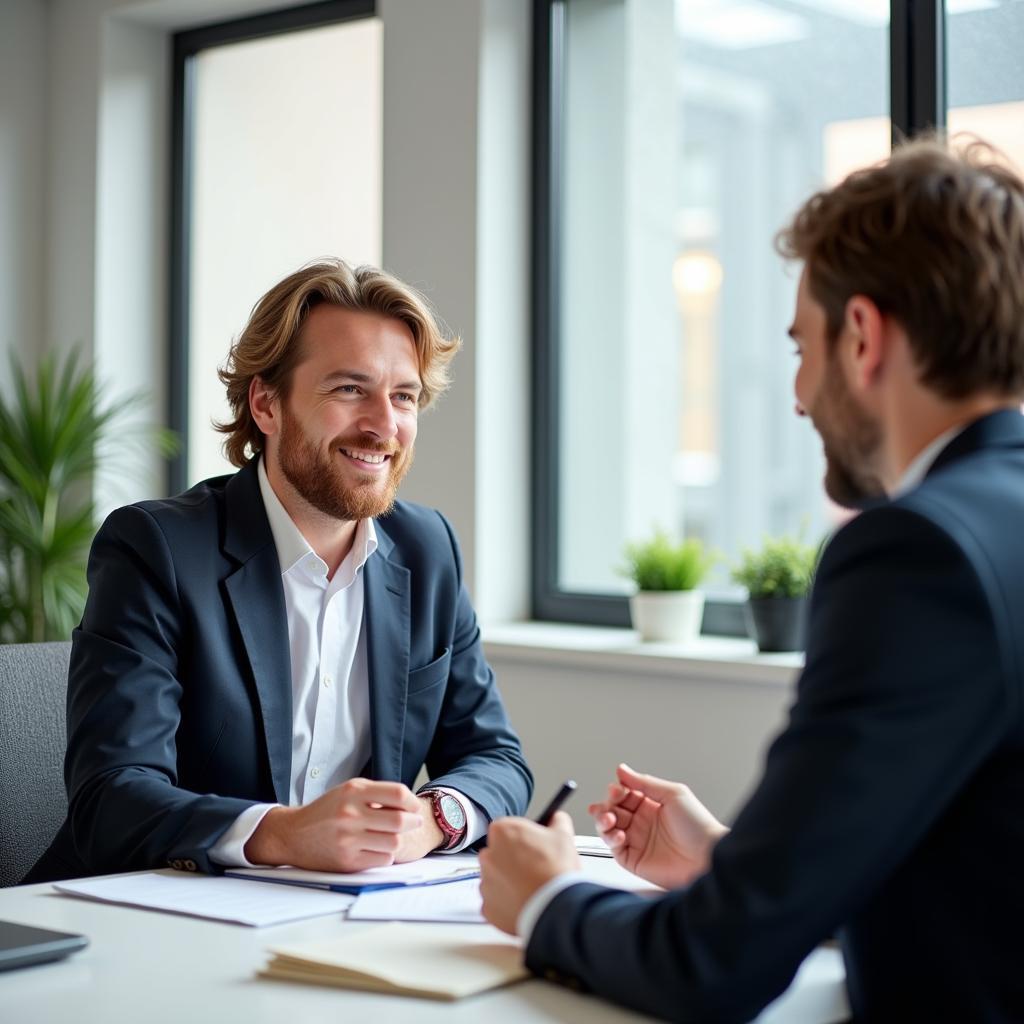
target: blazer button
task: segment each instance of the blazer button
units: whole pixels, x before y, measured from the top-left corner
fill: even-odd
[[[197,866],[194,860],[190,859],[186,859],[184,862],[184,866],[186,870],[193,872],[197,870]]]
[[[183,870],[183,863],[181,859],[175,859],[170,862],[173,869],[178,870]]]

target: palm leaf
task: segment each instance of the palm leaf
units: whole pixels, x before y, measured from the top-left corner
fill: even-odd
[[[177,438],[172,432],[139,424],[135,419],[146,403],[143,393],[131,393],[104,401],[104,390],[91,366],[83,365],[75,349],[60,362],[49,355],[41,358],[31,379],[12,355],[11,360],[11,398],[0,402],[0,643],[67,638],[81,615],[87,593],[85,565],[94,530],[94,506],[89,496],[92,477],[101,466],[114,466],[155,446],[163,456],[177,451]]]

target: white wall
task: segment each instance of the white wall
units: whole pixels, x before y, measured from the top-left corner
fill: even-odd
[[[385,268],[424,291],[452,330],[464,338],[464,347],[453,365],[454,387],[421,423],[416,461],[402,494],[445,511],[459,534],[470,579],[475,581],[475,464],[477,439],[474,427],[474,386],[477,358],[476,210],[480,3],[461,0],[433,0],[428,4],[399,0],[380,0],[378,13],[384,24],[384,208],[383,247]]]
[[[166,120],[170,98],[168,49],[163,35],[119,18],[104,18],[100,26],[99,89],[97,108],[94,250],[94,315],[93,354],[102,378],[114,392],[144,390],[149,400],[137,417],[154,424],[166,422],[167,319],[169,144]],[[163,494],[166,476],[161,462],[143,455],[124,465],[102,469],[95,486],[101,512],[139,497]]]
[[[8,377],[7,350],[28,357],[45,343],[44,294],[46,128],[47,120],[47,8],[37,0],[5,0],[0,13],[0,390],[4,390]]]
[[[606,653],[586,655],[539,649],[517,649],[501,642],[484,645],[536,781],[535,806],[539,808],[566,778],[575,778],[580,790],[570,809],[580,832],[589,832],[586,804],[603,797],[618,762],[625,761],[638,770],[686,782],[715,815],[730,823],[760,773],[768,741],[782,726],[793,695],[790,670],[770,670],[761,679],[723,663],[713,669],[701,666],[653,665],[643,654],[626,658]]]
[[[415,464],[402,495],[444,510],[460,536],[469,584],[482,620],[521,618],[528,614],[528,436],[529,295],[528,290],[530,4],[522,0],[380,0],[378,11],[384,23],[384,262],[388,269],[424,290],[450,328],[463,338],[464,346],[454,365],[452,389],[422,421]]]
[[[475,469],[475,598],[484,618],[496,622],[529,618],[529,576],[531,356],[530,336],[531,84],[532,73],[530,4],[485,0],[479,81],[476,264],[478,301],[476,374],[474,396],[477,445]]]

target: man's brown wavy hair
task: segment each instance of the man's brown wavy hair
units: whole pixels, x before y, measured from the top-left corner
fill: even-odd
[[[410,329],[416,348],[422,387],[418,407],[425,410],[449,385],[448,365],[461,345],[460,339],[446,335],[425,299],[416,290],[380,269],[370,266],[352,267],[338,258],[310,263],[272,287],[255,305],[245,328],[232,345],[225,365],[218,374],[225,387],[234,418],[214,426],[228,436],[223,446],[228,459],[239,468],[263,451],[264,437],[253,419],[249,405],[250,382],[258,376],[277,397],[287,398],[293,371],[302,358],[302,327],[312,308],[324,303],[356,311],[374,313],[399,320]]]
[[[946,398],[955,399],[983,391],[1011,396],[1024,395],[1024,183],[995,149],[977,139],[953,149],[933,137],[900,145],[885,162],[852,173],[836,187],[813,195],[775,241],[781,255],[805,262],[810,293],[826,310],[828,339],[834,343],[842,329],[847,301],[854,295],[866,296],[905,329],[924,384]]]

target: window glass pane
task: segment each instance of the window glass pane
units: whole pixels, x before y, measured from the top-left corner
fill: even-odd
[[[951,133],[972,132],[1000,148],[1019,172],[1024,172],[1024,20],[1024,2],[1015,0],[947,0],[948,103],[948,128]]]
[[[274,283],[306,262],[328,254],[356,263],[381,263],[381,23],[373,18],[206,49],[196,57],[191,243],[188,482],[231,470],[219,450],[223,438],[209,424],[228,415],[224,392],[216,373],[256,300]]]
[[[716,571],[719,584],[728,581],[728,560],[766,534],[802,530],[809,541],[819,537],[833,514],[823,497],[821,446],[808,423],[795,417],[788,338],[797,275],[775,256],[771,239],[810,191],[888,153],[888,3],[845,0],[568,0],[566,32],[564,175],[560,205],[560,585],[566,591],[622,592],[627,584],[616,575],[623,544],[659,526],[678,535],[699,536],[726,557]]]

